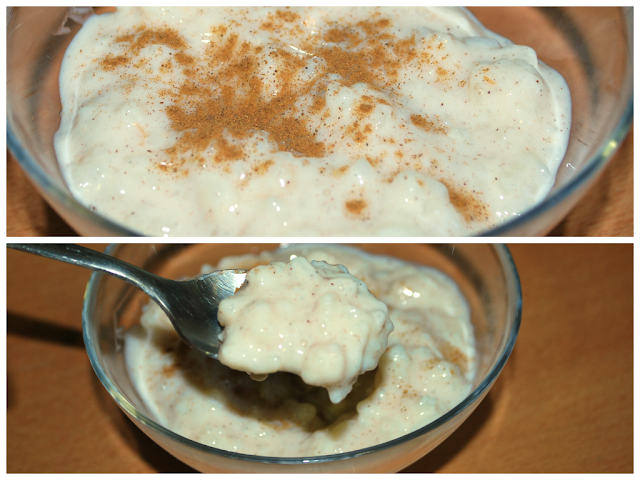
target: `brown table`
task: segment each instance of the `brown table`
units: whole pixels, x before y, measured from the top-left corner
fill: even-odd
[[[633,129],[601,176],[585,197],[551,233],[551,235],[576,236],[633,236]],[[7,174],[7,236],[73,236],[78,234],[62,220],[46,203],[33,187],[14,159],[8,153]]]
[[[411,472],[633,472],[633,245],[601,245],[513,245],[512,251],[521,276],[524,300],[522,326],[515,350],[491,392],[459,430],[427,456],[406,469]],[[82,299],[89,271],[8,249],[7,300],[7,472],[180,472],[192,470],[163,451],[142,434],[118,409],[92,371],[83,346],[80,324]]]

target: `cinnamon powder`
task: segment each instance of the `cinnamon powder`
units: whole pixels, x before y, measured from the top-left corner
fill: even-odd
[[[480,221],[488,219],[489,213],[487,205],[478,199],[474,192],[469,192],[466,188],[462,187],[456,186],[447,180],[441,179],[439,181],[447,187],[449,195],[449,199],[454,208],[460,213],[467,222]]]
[[[345,207],[348,212],[359,217],[367,207],[367,201],[360,199],[356,199],[345,202]]]
[[[332,149],[316,138],[317,117],[326,116],[325,93],[329,74],[338,74],[345,87],[364,82],[376,90],[390,92],[398,81],[398,71],[408,62],[433,62],[432,55],[418,54],[415,36],[399,39],[393,32],[393,24],[386,17],[350,24],[334,24],[317,35],[304,37],[298,48],[307,55],[282,47],[275,47],[266,52],[263,47],[240,41],[232,25],[214,25],[211,29],[211,40],[204,54],[196,56],[179,32],[170,28],[148,28],[144,24],[115,39],[115,43],[125,48],[122,55],[106,55],[99,63],[104,70],[111,71],[130,65],[146,46],[155,45],[170,49],[173,60],[163,64],[160,73],[174,73],[176,66],[183,73],[183,80],[160,93],[167,100],[165,111],[172,129],[181,134],[173,146],[165,150],[170,160],[159,163],[159,167],[171,172],[212,161],[214,165],[244,158],[243,142],[257,132],[265,132],[277,151],[286,151],[298,156],[322,158]],[[449,189],[452,204],[468,221],[486,216],[486,209],[476,196],[442,183]],[[295,12],[278,10],[259,27],[270,32],[284,27],[301,29],[302,20]],[[262,72],[266,54],[274,59],[277,96],[267,95],[267,85]],[[410,118],[412,124],[425,131],[446,135],[446,127],[415,113]],[[356,123],[346,130],[359,145],[365,142],[372,126]],[[385,99],[368,98],[357,106],[355,113],[362,119],[373,111],[374,103],[389,104]],[[311,80],[300,80],[309,59],[314,56],[324,59]],[[352,200],[345,203],[346,210],[353,215],[361,215],[367,205],[364,200]],[[263,174],[274,164],[271,160],[253,168],[256,174]],[[452,73],[437,67],[438,78],[447,79]],[[299,105],[308,97],[312,98],[307,111],[300,111]],[[379,161],[367,158],[373,166]]]

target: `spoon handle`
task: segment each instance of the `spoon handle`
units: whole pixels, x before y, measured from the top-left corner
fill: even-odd
[[[7,247],[87,268],[102,271],[120,278],[138,287],[153,298],[157,297],[158,293],[156,288],[166,280],[130,264],[105,254],[87,248],[72,244],[7,244]]]

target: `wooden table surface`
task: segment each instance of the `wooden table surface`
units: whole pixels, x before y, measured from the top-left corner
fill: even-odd
[[[550,235],[575,236],[633,236],[633,126],[631,132],[601,176],[582,200],[556,228],[552,231]],[[8,153],[7,174],[7,236],[73,236],[78,234],[52,210],[33,187],[15,160]]]
[[[521,276],[524,302],[522,325],[514,352],[491,392],[459,430],[431,453],[405,470],[412,472],[633,472],[633,244],[546,245],[513,245],[512,251]],[[7,472],[183,472],[191,469],[164,452],[142,433],[118,409],[93,373],[83,346],[81,327],[81,304],[89,271],[12,250],[7,250]]]

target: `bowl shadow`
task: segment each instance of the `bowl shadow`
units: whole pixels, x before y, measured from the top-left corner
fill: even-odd
[[[471,415],[462,423],[460,427],[438,446],[434,450],[401,471],[403,473],[434,473],[442,470],[444,466],[455,458],[459,453],[465,449],[471,440],[483,426],[491,416],[494,409],[494,401],[490,392]]]

